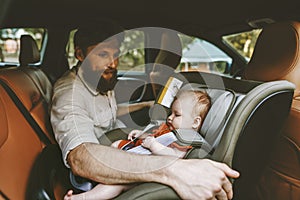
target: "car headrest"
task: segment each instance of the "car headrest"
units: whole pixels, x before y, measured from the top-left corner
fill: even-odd
[[[177,32],[171,31],[167,31],[162,34],[160,50],[154,62],[153,69],[151,73],[150,71],[150,77],[153,90],[155,96],[156,96],[161,88],[166,82],[168,79],[174,72],[176,68],[180,62],[182,53],[182,48],[181,41],[179,37]]]
[[[0,99],[0,125],[1,129],[0,140],[0,149],[3,144],[4,144],[8,137],[8,124],[5,108],[3,104],[2,99]]]
[[[19,61],[21,66],[26,66],[30,63],[36,63],[40,61],[40,53],[37,45],[35,40],[29,35],[22,35],[20,41],[20,50]]]
[[[160,50],[155,60],[155,63],[158,64],[166,65],[174,69],[177,67],[180,61],[182,53],[182,47],[180,39],[177,33],[175,32],[164,32],[162,36]],[[159,66],[157,65],[155,65],[153,70],[155,71],[155,67]]]
[[[287,22],[282,22],[271,24],[265,27],[262,31],[259,36],[251,59],[245,69],[244,73],[243,78],[250,80],[264,81],[287,80],[295,84],[296,88],[294,95],[299,97],[300,93],[300,83],[299,79],[300,75],[300,58],[299,60],[300,52],[300,44],[299,40],[300,36],[299,34],[300,30],[300,23],[292,21],[285,21]]]

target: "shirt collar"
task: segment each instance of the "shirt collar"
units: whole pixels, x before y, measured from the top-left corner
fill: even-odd
[[[97,96],[99,93],[96,89],[96,88],[91,87],[89,83],[84,80],[83,75],[83,71],[80,66],[76,66],[78,67],[77,71],[77,75],[83,84],[93,95]]]

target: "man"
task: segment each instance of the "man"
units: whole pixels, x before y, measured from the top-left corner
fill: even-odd
[[[231,184],[227,177],[236,178],[240,175],[224,164],[208,160],[185,160],[164,156],[144,156],[126,153],[113,148],[100,145],[98,140],[106,131],[125,126],[117,118],[117,106],[113,90],[116,80],[119,50],[120,44],[123,39],[123,34],[114,35],[122,31],[117,26],[110,22],[99,22],[96,27],[78,29],[74,37],[75,55],[79,62],[77,66],[68,72],[55,83],[51,114],[51,121],[57,141],[62,151],[64,163],[70,168],[74,174],[105,184],[116,184],[140,182],[157,182],[171,186],[182,199],[231,199],[233,194]],[[150,104],[146,102],[132,106],[129,110],[135,110]]]

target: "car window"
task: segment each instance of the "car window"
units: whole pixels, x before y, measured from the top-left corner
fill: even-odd
[[[127,30],[126,32],[125,30],[125,35],[124,40],[120,48],[121,51],[119,59],[118,71],[122,73],[123,72],[141,72],[145,73],[145,63],[144,38],[144,34],[142,31],[136,30]],[[70,31],[70,36],[66,51],[67,52],[69,65],[71,67],[75,65],[77,61],[75,57],[74,56],[74,50],[73,39],[74,35],[77,30],[77,29]]]
[[[246,61],[249,61],[253,53],[254,49],[258,36],[260,33],[262,29],[254,29],[254,30],[246,32],[242,32],[240,33],[223,36],[223,41],[236,51],[239,54],[244,57]]]
[[[0,29],[0,63],[4,64],[19,64],[20,42],[21,35],[30,35],[34,38],[37,43],[39,50],[41,51],[43,39],[44,39],[46,32],[46,30],[42,28],[6,28],[4,29]]]
[[[179,34],[182,44],[183,51],[182,49],[182,58],[180,64],[175,71],[201,71],[211,73],[218,73],[225,74],[230,67],[232,62],[232,58],[230,57],[220,49],[214,45],[207,41],[199,38],[188,36],[183,34]]]
[[[145,40],[144,33],[143,31],[135,30],[127,30],[129,31],[125,31],[125,37],[121,47],[121,54],[119,58],[119,62],[118,71],[122,71],[143,72],[144,74],[145,70],[145,53],[144,49],[145,45]]]

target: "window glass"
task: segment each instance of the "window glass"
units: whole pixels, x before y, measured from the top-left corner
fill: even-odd
[[[77,61],[76,57],[75,59],[74,51],[75,47],[74,46],[74,40],[73,40],[75,32],[78,30],[76,29],[71,31],[69,37],[69,41],[66,48],[66,52],[70,68],[71,68],[76,65]]]
[[[144,56],[145,58],[144,45],[144,34],[142,31],[136,30],[127,30],[129,31],[125,31],[125,35],[124,40],[120,48],[121,51],[119,59],[118,71],[121,72],[129,71],[136,72],[145,72],[145,61]],[[73,38],[76,31],[77,30],[73,30],[70,34],[69,42],[67,46],[67,52],[69,64],[70,67],[74,66],[77,62],[76,58],[74,56],[74,51]]]
[[[244,32],[230,35],[224,36],[223,35],[223,40],[228,44],[237,52],[241,55],[248,61],[249,61],[253,53],[256,42],[259,34],[260,34],[261,30],[262,29],[255,29],[253,30],[248,32]]]
[[[123,71],[141,72],[145,72],[145,56],[144,45],[145,41],[143,32],[138,30],[128,30],[130,31],[125,31],[125,37],[121,47],[121,54],[119,58],[119,64],[118,69],[121,73]]]
[[[182,57],[181,62],[176,71],[203,71],[203,72],[224,74],[227,73],[229,67],[231,66],[232,60],[230,57],[217,47],[207,41],[203,40],[199,38],[188,36],[183,34],[179,34],[182,44],[183,51],[182,49]]]
[[[39,50],[41,50],[42,44],[43,39],[45,35],[45,29],[39,28],[8,28],[4,29],[0,29],[0,62],[5,63],[19,63],[20,42],[21,35],[30,35],[36,40]]]

